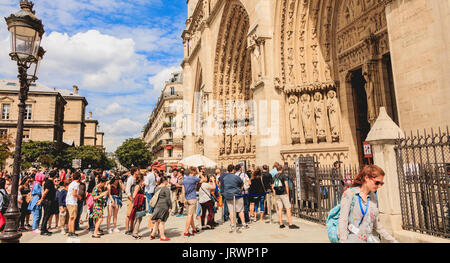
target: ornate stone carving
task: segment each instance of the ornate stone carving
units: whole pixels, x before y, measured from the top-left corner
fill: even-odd
[[[331,135],[332,139],[333,142],[339,141],[340,131],[340,109],[338,101],[336,97],[336,93],[334,90],[330,90],[327,95],[327,107],[328,117],[330,128]]]
[[[367,114],[369,123],[373,124],[375,122],[376,118],[375,96],[374,91],[375,93],[374,84],[374,73],[369,70],[367,66],[366,66],[364,67],[363,68],[363,76],[366,82],[364,87],[366,92],[367,100],[367,104],[368,110]]]
[[[316,134],[318,141],[324,141],[326,138],[326,128],[325,119],[326,117],[324,107],[324,103],[322,99],[322,95],[319,91],[314,94],[314,116],[316,127]]]
[[[289,101],[289,113],[290,127],[292,143],[296,143],[300,142],[300,129],[299,112],[298,99],[296,95],[290,95],[288,99]]]
[[[304,137],[307,143],[313,140],[312,120],[311,99],[309,94],[303,94],[301,97],[302,118],[302,122],[304,134]]]

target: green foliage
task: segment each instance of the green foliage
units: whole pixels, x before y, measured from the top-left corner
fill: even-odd
[[[0,170],[4,169],[4,166],[7,159],[13,156],[13,151],[12,153],[11,149],[14,145],[11,140],[11,136],[0,136]]]
[[[22,144],[22,169],[26,169],[32,166],[32,163],[35,162],[41,163],[41,167],[53,167],[55,163],[56,156],[59,154],[59,150],[53,142],[45,141],[27,141]]]
[[[100,148],[93,146],[83,146],[75,147],[59,146],[52,142],[38,142],[28,141],[23,144],[22,149],[23,161],[22,168],[26,169],[30,167],[33,162],[40,162],[42,167],[72,168],[72,159],[82,159],[82,169],[87,169],[89,166],[93,169],[99,168],[106,170],[114,168],[115,165],[113,161],[107,158],[106,154]]]
[[[144,168],[150,165],[151,161],[151,155],[148,147],[147,147],[145,142],[141,139],[130,138],[125,141],[120,147],[118,147],[115,153],[117,158],[121,164],[125,167],[129,169],[133,166],[138,167]]]

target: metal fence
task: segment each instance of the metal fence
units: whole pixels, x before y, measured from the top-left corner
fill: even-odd
[[[398,173],[399,177],[399,185],[402,215],[402,223],[404,229],[446,238],[450,238],[449,184],[450,178],[450,136],[448,128],[444,131],[440,130],[435,131],[412,134],[403,139],[398,139],[395,149]]]
[[[297,177],[296,166],[289,166],[287,173],[289,180],[289,196],[292,207],[292,213],[296,216],[325,225],[330,210],[338,204],[339,204],[343,193],[351,184],[359,170],[359,166],[340,166],[336,167],[330,166],[322,166],[316,163],[313,169],[309,173],[300,168],[300,177]]]
[[[340,203],[340,200],[345,189],[350,186],[360,167],[356,165],[352,166],[339,165],[338,167],[319,165],[316,161],[313,168],[309,173],[305,169],[300,169],[300,177],[297,177],[296,166],[291,166],[285,167],[284,173],[287,175],[289,187],[289,197],[292,207],[292,211],[293,215],[304,219],[322,224],[325,224],[329,211],[335,206]],[[207,168],[205,174],[215,174],[215,169]],[[227,171],[223,168],[219,169],[223,173]]]

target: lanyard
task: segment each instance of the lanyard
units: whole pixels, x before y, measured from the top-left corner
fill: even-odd
[[[368,195],[367,200],[366,210],[364,211],[362,207],[361,197],[358,194],[359,202],[360,209],[362,213],[362,215],[363,215],[359,224],[360,226],[369,208],[370,198]]]

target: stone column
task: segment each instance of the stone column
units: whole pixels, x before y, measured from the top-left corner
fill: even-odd
[[[379,115],[368,135],[366,140],[372,144],[372,150],[374,158],[374,164],[382,168],[385,172],[384,185],[378,192],[378,200],[381,222],[386,229],[391,233],[402,230],[402,219],[400,202],[399,183],[397,171],[396,157],[394,149],[395,145],[395,140],[400,137],[404,138],[404,133],[392,120],[387,113],[385,107],[381,107]]]

